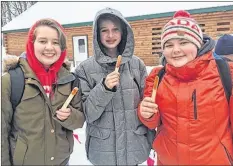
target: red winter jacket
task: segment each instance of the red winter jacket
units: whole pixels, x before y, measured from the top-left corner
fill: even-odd
[[[158,127],[158,130],[156,138],[153,143],[153,149],[157,152],[158,160],[158,165],[228,165],[233,164],[232,160],[233,154],[232,136],[233,122],[233,96],[231,96],[230,103],[230,107],[227,101],[221,80],[218,71],[215,60],[211,51],[197,58],[193,61],[180,68],[175,68],[168,64],[166,66],[166,72],[160,84],[158,89],[155,103],[157,103],[159,108],[159,113],[154,115],[149,119],[144,119],[141,115],[139,106],[138,114],[139,118],[143,124],[152,129]],[[146,86],[144,92],[144,97],[151,96],[154,79],[160,69],[154,68],[146,80]],[[233,63],[230,64],[232,79],[233,77]],[[159,126],[158,126],[160,119],[163,123]],[[232,123],[230,125],[230,118]]]

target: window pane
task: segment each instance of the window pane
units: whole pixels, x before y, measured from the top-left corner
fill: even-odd
[[[85,43],[84,39],[80,39],[78,40],[79,48],[79,52],[81,53],[85,53]]]

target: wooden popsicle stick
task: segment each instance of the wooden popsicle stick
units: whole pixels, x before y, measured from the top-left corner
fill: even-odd
[[[156,75],[154,82],[152,93],[152,98],[155,102],[156,98],[156,95],[159,81],[159,77],[157,76]]]
[[[115,67],[115,71],[119,72],[118,71],[121,63],[122,56],[120,54],[117,59],[116,66]]]
[[[78,92],[78,88],[76,86],[72,91],[67,99],[63,105],[61,109],[66,109],[69,104],[73,98],[77,93]]]

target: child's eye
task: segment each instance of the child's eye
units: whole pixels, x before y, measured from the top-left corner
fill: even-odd
[[[170,44],[165,45],[166,48],[171,48],[173,46]]]
[[[47,42],[43,40],[40,40],[39,43],[44,44]]]
[[[188,43],[187,41],[186,41],[184,42],[179,43],[182,45],[184,45]]]
[[[107,30],[101,30],[101,32],[107,32]]]
[[[59,42],[53,42],[53,44],[58,45],[59,45]]]

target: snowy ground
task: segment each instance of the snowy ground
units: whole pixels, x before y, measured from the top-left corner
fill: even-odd
[[[80,144],[74,137],[74,149],[70,159],[70,165],[93,165],[87,160],[86,156],[85,145],[85,132],[86,122],[83,127],[84,128],[78,129],[77,129],[73,132],[76,134],[78,134],[80,142],[82,143]]]

